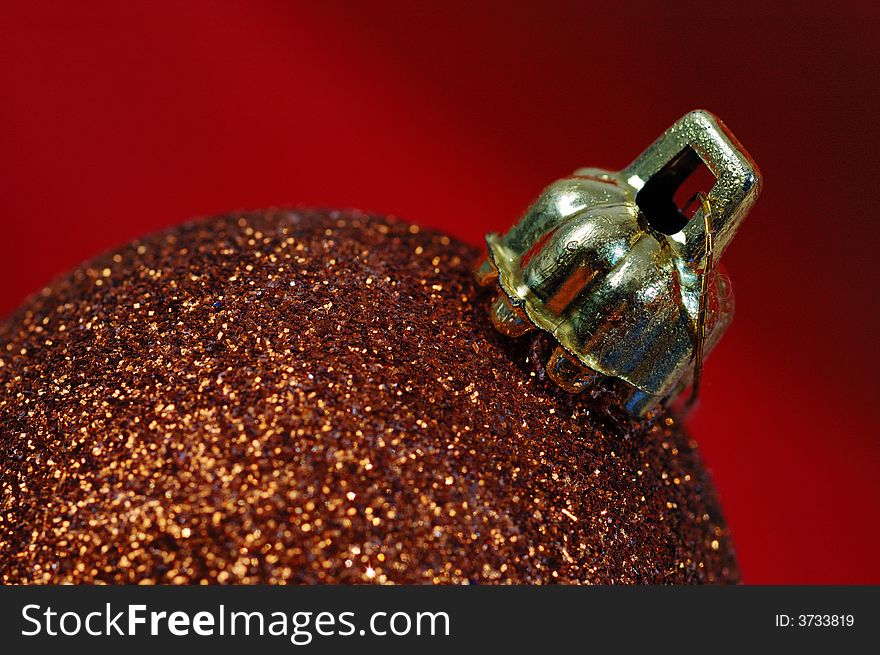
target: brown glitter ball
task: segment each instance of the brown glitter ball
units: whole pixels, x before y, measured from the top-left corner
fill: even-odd
[[[448,237],[385,218],[338,212],[280,211],[227,216],[183,226],[99,257],[36,295],[0,327],[0,578],[4,583],[133,582],[657,583],[735,582],[738,576],[728,533],[694,446],[665,414],[636,426],[616,407],[613,388],[572,397],[542,378],[548,345],[540,339],[509,341],[493,331],[472,277],[478,251]]]

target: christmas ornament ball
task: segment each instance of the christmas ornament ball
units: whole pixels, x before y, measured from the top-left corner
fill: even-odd
[[[510,340],[497,333],[486,316],[489,299],[473,282],[480,251],[441,234],[387,218],[356,213],[293,210],[237,214],[191,223],[118,249],[87,263],[34,296],[0,326],[0,574],[3,583],[687,583],[736,582],[738,575],[729,535],[695,446],[665,410],[637,423],[620,408],[613,384],[574,396],[553,385],[542,368],[551,347],[542,336]]]

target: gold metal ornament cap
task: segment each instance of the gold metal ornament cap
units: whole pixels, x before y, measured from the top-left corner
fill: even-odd
[[[728,280],[717,273],[717,262],[760,193],[762,181],[756,163],[717,117],[704,110],[694,110],[677,121],[631,164],[619,172],[585,168],[550,185],[506,235],[487,234],[488,257],[476,274],[481,285],[498,285],[499,291],[489,313],[495,327],[514,338],[539,328],[551,334],[558,344],[546,367],[551,379],[568,392],[585,390],[600,374],[626,382],[625,407],[634,415],[642,417],[659,403],[669,401],[690,384],[698,390],[703,355],[712,349],[732,320],[733,299]],[[716,179],[710,191],[694,195],[698,209],[690,217],[675,203],[676,192],[704,164]]]

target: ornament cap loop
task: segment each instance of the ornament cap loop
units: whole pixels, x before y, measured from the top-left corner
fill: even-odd
[[[680,211],[674,204],[673,195],[682,183],[702,164],[710,170],[716,181],[706,195],[712,206],[712,225],[715,258],[720,257],[760,193],[763,179],[757,165],[736,138],[718,118],[704,110],[694,110],[678,120],[625,169],[619,173],[636,192],[636,204],[646,213],[660,204],[670,211]],[[703,209],[699,208],[683,227],[685,242],[684,254],[690,262],[701,261],[705,255],[705,235]]]

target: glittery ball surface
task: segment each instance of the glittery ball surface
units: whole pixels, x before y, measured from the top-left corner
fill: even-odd
[[[538,337],[511,341],[496,333],[486,318],[486,298],[472,280],[479,251],[443,235],[390,219],[349,212],[273,211],[231,215],[182,226],[105,254],[45,288],[0,326],[0,579],[5,583],[115,582],[120,583],[671,583],[736,582],[738,575],[729,536],[695,446],[666,413],[636,425],[618,407],[613,387],[570,396],[546,380],[542,366],[550,347]]]

